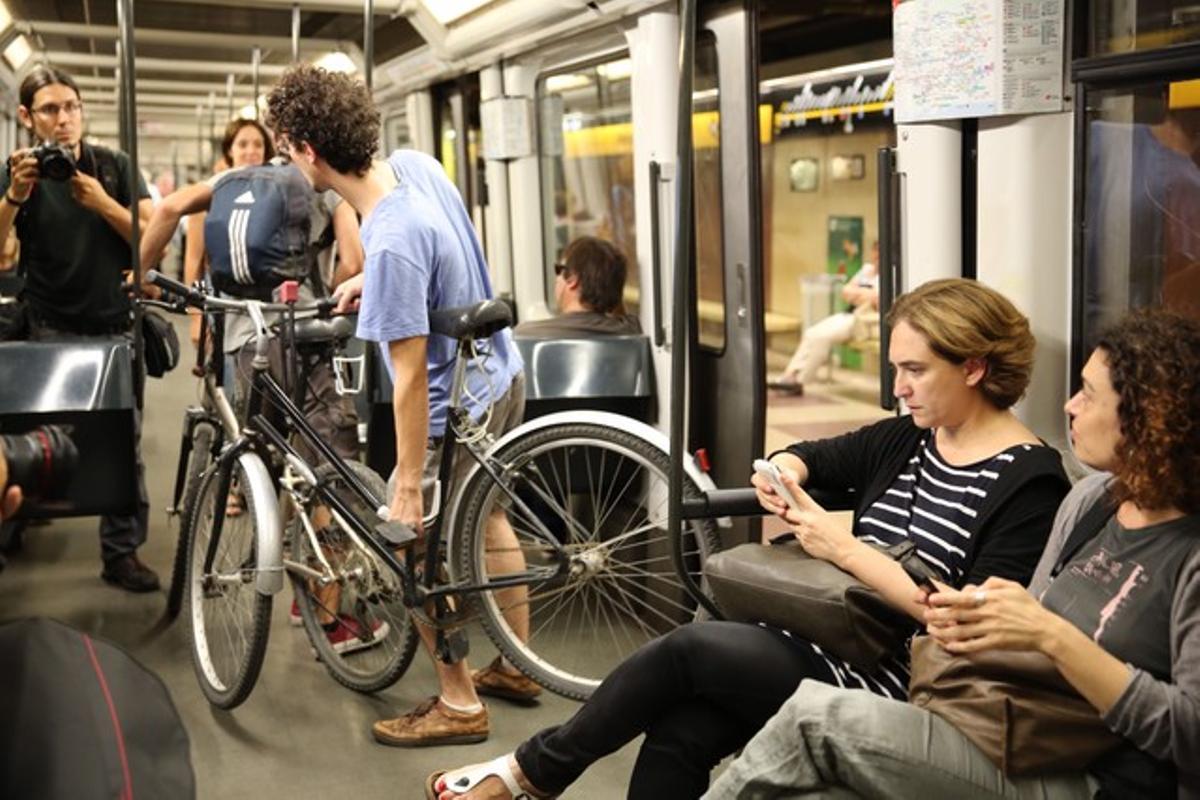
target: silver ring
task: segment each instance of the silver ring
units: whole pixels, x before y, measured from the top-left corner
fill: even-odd
[[[986,590],[976,590],[973,595],[974,603],[976,607],[981,606],[985,603],[987,594]]]

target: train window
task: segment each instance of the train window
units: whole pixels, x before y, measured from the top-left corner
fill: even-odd
[[[548,74],[538,82],[539,138],[541,168],[545,267],[548,306],[555,307],[553,268],[562,250],[571,240],[586,235],[601,237],[614,243],[625,255],[629,264],[625,292],[626,311],[636,314],[639,303],[636,238],[636,222],[631,115],[631,63],[629,57],[620,57],[602,62]]]
[[[699,321],[699,342],[701,346],[719,351],[725,348],[725,298],[723,268],[723,213],[721,167],[718,62],[715,36],[700,33],[696,41],[692,127],[694,154],[693,176],[695,261],[697,297],[696,317]]]
[[[1091,350],[1101,332],[1131,306],[1163,305],[1200,318],[1200,80],[1147,83],[1131,88],[1087,91],[1084,187],[1081,332],[1084,352]]]
[[[438,122],[438,157],[451,181],[458,186],[458,138],[461,134],[456,125],[455,102],[458,98],[450,92],[443,92],[439,103],[437,116]]]
[[[1089,38],[1089,56],[1152,49],[1187,42],[1200,41],[1200,6],[1193,0],[1103,0],[1092,5]]]

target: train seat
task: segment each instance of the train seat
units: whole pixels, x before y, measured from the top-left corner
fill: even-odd
[[[134,443],[134,416],[135,402],[131,345],[123,338],[62,342],[0,342],[0,431],[6,434],[23,433],[43,424],[67,425],[80,457],[69,486],[59,499],[26,502],[21,513],[31,517],[61,517],[133,512],[136,502],[136,467]]]
[[[573,338],[537,338],[515,337],[514,341],[525,363],[526,385],[525,419],[531,419],[554,411],[584,409],[605,410],[648,421],[653,410],[653,373],[650,344],[645,335],[616,335]]]

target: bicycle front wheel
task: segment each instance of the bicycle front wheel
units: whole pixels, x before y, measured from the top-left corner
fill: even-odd
[[[309,518],[318,518],[317,549],[298,520],[292,522],[290,539],[294,561],[324,575],[322,581],[291,568],[289,572],[303,624],[316,653],[333,678],[344,686],[365,693],[377,692],[394,684],[410,665],[417,647],[417,632],[403,600],[401,576],[335,521],[318,519],[327,512],[320,506]],[[364,520],[375,520],[378,505],[386,496],[386,484],[374,470],[359,462],[344,462],[375,498],[375,505],[367,506],[347,487],[330,464],[321,465],[315,476]]]
[[[472,597],[488,635],[511,663],[547,689],[573,699],[586,699],[609,672],[643,644],[695,618],[696,607],[675,570],[667,530],[668,456],[636,435],[596,424],[566,423],[537,430],[514,440],[494,455],[504,481],[525,506],[523,511],[486,473],[478,472],[462,496],[463,519],[455,538],[454,562],[472,584],[540,573],[539,579],[524,587],[485,592]],[[680,545],[687,571],[699,582],[705,557],[720,548],[715,526],[710,520],[685,521]],[[560,555],[539,531],[536,518],[565,553]],[[684,496],[697,497],[700,490],[685,477]]]
[[[243,489],[246,504],[239,515],[225,517],[217,539],[215,557],[210,569],[203,568],[207,551],[214,538],[215,514],[219,503],[223,508],[228,498],[220,490],[220,470],[210,470],[203,479],[194,510],[189,542],[186,601],[192,633],[193,664],[202,690],[211,704],[224,709],[234,708],[247,698],[257,680],[265,655],[272,597],[257,592],[257,527],[255,510],[260,502],[275,502],[273,497],[257,497],[239,462],[233,462],[234,479]]]
[[[212,446],[216,435],[216,429],[212,422],[201,420],[192,428],[191,451],[186,469],[184,486],[179,507],[179,533],[167,601],[167,617],[173,620],[181,610],[186,579],[189,545],[189,534],[204,474],[213,462]]]

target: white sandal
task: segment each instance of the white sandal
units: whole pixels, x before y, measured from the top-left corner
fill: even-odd
[[[447,780],[444,791],[451,791],[458,795],[468,792],[489,777],[497,777],[502,781],[514,800],[540,800],[539,796],[532,795],[519,785],[509,763],[509,755],[504,755],[484,764],[462,770],[456,770],[457,775],[452,782]],[[436,800],[439,794],[436,788],[438,782],[446,776],[447,772],[432,774],[427,782],[426,792],[428,800]]]

